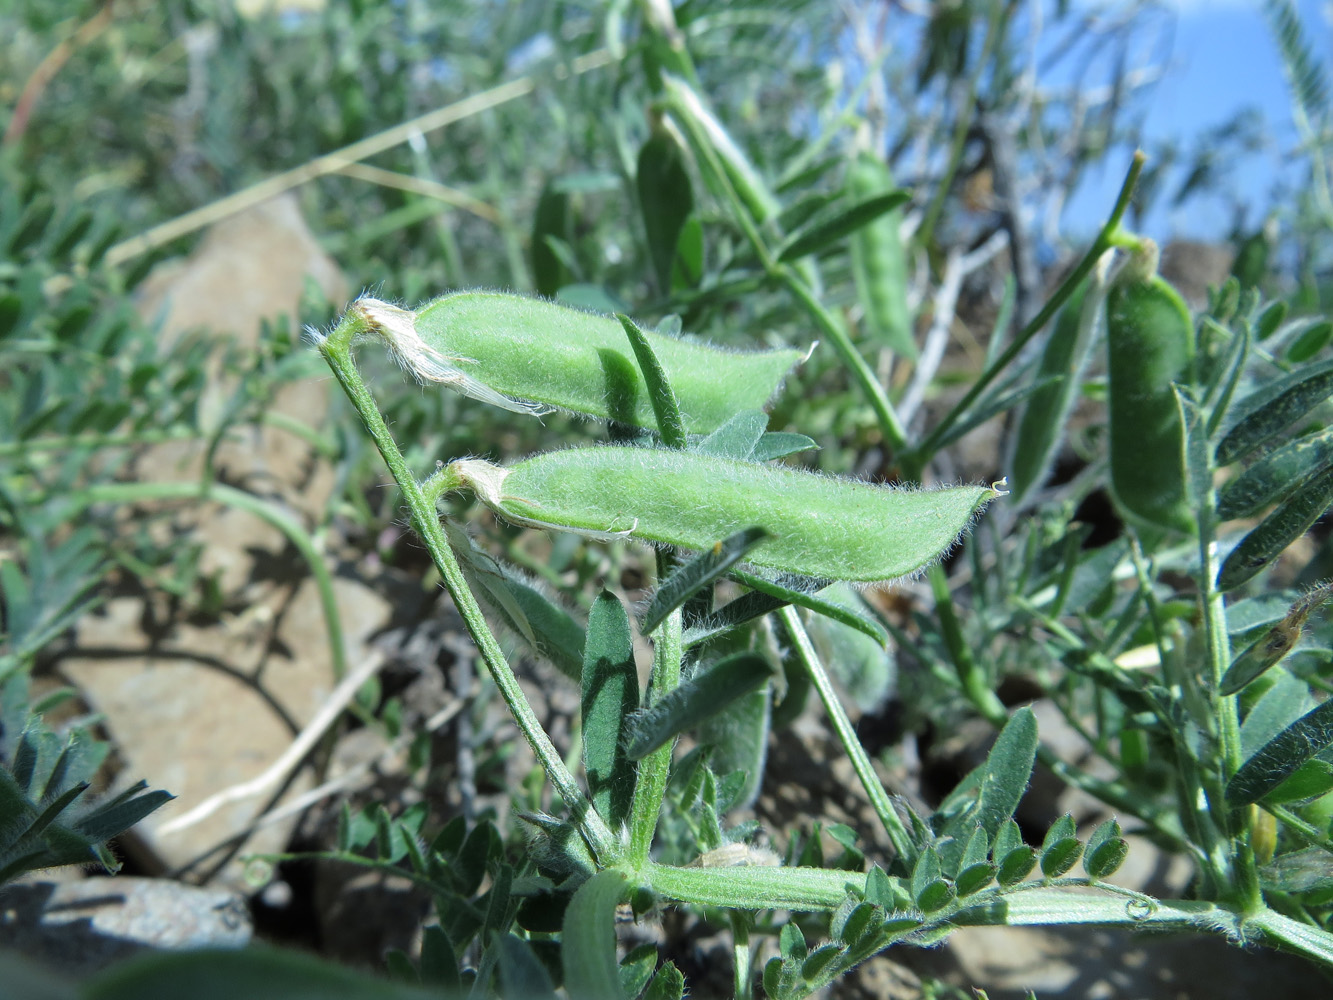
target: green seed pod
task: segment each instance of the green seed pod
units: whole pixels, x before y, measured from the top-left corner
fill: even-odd
[[[1187,504],[1183,452],[1184,430],[1172,383],[1189,377],[1194,349],[1193,326],[1189,310],[1177,292],[1156,274],[1157,246],[1146,240],[1147,250],[1137,254],[1107,295],[1108,384],[1111,488],[1119,507],[1130,518],[1146,525],[1191,531],[1194,523]]]
[[[415,312],[363,297],[352,305],[369,328],[380,335],[403,367],[422,381],[441,383],[471,397],[517,412],[540,414],[560,409],[650,429],[657,426],[650,395],[622,325],[615,318],[576,310],[544,300],[490,292],[461,292],[440,297]],[[644,331],[677,396],[686,431],[702,435],[716,429],[741,409],[762,409],[803,354],[791,349],[742,353]]]
[[[460,460],[449,467],[457,485],[470,487],[485,504],[510,522],[579,532],[596,537],[629,536],[656,543],[701,551],[746,528],[760,526],[772,536],[751,549],[746,559],[754,565],[809,576],[858,582],[881,582],[908,575],[926,566],[953,545],[978,510],[1001,491],[997,487],[965,486],[924,491],[901,489],[817,475],[788,467],[756,464],[685,451],[620,447],[575,448],[540,454],[504,469],[479,460]]]
[[[1249,580],[1274,560],[1292,542],[1306,532],[1333,503],[1333,469],[1329,469],[1309,481],[1274,510],[1233,549],[1224,562],[1218,576],[1217,585],[1220,591],[1232,590]]]
[[[1090,351],[1106,293],[1106,274],[1114,251],[1109,251],[1099,260],[1096,272],[1078,285],[1058,315],[1048,337],[1036,375],[1037,382],[1050,377],[1055,380],[1037,388],[1027,400],[1017,427],[1010,464],[1014,502],[1019,504],[1045,481],[1064,435],[1069,414],[1076,401],[1082,373]]]
[[[851,238],[851,257],[856,291],[864,312],[866,328],[878,343],[907,358],[916,358],[917,351],[913,336],[913,321],[907,298],[909,262],[900,234],[902,215],[900,209],[886,213],[855,232]],[[857,155],[848,170],[846,188],[849,201],[855,203],[896,190],[894,182],[886,164],[878,156],[863,152]]]
[[[1265,456],[1226,484],[1219,494],[1217,502],[1217,515],[1224,520],[1249,516],[1287,495],[1333,463],[1333,429],[1308,436],[1291,442]]]

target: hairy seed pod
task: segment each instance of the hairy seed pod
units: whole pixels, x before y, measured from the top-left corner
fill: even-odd
[[[501,517],[518,524],[577,531],[594,537],[625,536],[698,551],[749,527],[761,527],[771,536],[750,550],[746,560],[753,565],[814,577],[871,583],[896,579],[923,568],[950,548],[982,507],[1001,492],[997,487],[965,486],[922,491],[903,489],[817,475],[797,469],[738,461],[694,452],[623,447],[570,449],[540,454],[506,468],[475,460],[462,460],[449,467],[456,483],[470,488]]]
[[[850,241],[853,272],[858,298],[862,305],[867,329],[876,342],[905,357],[916,358],[917,351],[913,336],[913,321],[907,299],[908,277],[908,256],[900,235],[902,212],[894,209],[855,231]],[[849,201],[855,203],[893,191],[895,186],[887,166],[879,157],[864,152],[857,155],[848,170],[846,188]]]
[[[1146,240],[1147,248],[1137,253],[1107,295],[1108,388],[1111,490],[1120,508],[1130,518],[1145,525],[1190,531],[1194,523],[1187,502],[1183,449],[1184,430],[1172,383],[1189,377],[1194,353],[1193,326],[1189,310],[1177,292],[1156,274],[1156,245]]]
[[[403,366],[421,381],[441,383],[472,397],[513,411],[539,414],[559,409],[651,429],[657,426],[650,396],[622,324],[613,317],[585,312],[540,299],[491,292],[461,292],[440,297],[414,312],[364,297],[353,304],[369,328],[380,335]],[[803,353],[790,349],[742,353],[644,331],[676,394],[686,431],[702,435],[713,431],[742,409],[763,409]]]

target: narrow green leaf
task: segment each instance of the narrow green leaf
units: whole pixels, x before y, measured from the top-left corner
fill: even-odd
[[[1229,805],[1237,808],[1257,801],[1276,788],[1306,762],[1333,744],[1333,699],[1328,699],[1297,720],[1262,747],[1246,761],[1228,783],[1226,793]]]
[[[964,898],[984,889],[994,880],[997,872],[997,866],[987,860],[973,864],[967,865],[959,874],[955,884],[957,897]]]
[[[672,962],[668,961],[661,966],[643,994],[642,1000],[683,1000],[685,993],[685,981],[683,975]]]
[[[810,450],[818,450],[819,446],[814,440],[805,435],[791,432],[769,432],[762,435],[749,456],[752,461],[759,462],[769,461]]]
[[[26,842],[40,836],[59,816],[66,809],[87,790],[88,785],[81,783],[70,788],[44,808],[42,812],[32,821],[25,832],[22,842]]]
[[[1293,363],[1304,363],[1324,349],[1333,337],[1333,320],[1319,320],[1300,333],[1287,350],[1287,360]]]
[[[84,1000],[173,1000],[186,996],[194,1000],[232,1000],[242,997],[320,998],[324,1000],[424,1000],[437,995],[409,985],[390,983],[309,955],[271,948],[245,949],[206,949],[178,952],[159,952],[117,964],[85,984],[78,995]]]
[[[1237,460],[1282,432],[1296,420],[1333,395],[1333,360],[1304,367],[1254,393],[1240,404],[1240,416],[1232,424],[1217,447],[1216,458],[1219,465],[1225,465]]]
[[[685,650],[723,635],[747,623],[783,607],[789,603],[756,591],[751,591],[732,601],[700,620],[688,624],[682,638],[682,645]]]
[[[1077,838],[1072,836],[1057,841],[1048,848],[1042,848],[1040,864],[1043,875],[1048,878],[1057,878],[1067,873],[1078,861],[1082,853],[1083,845]]]
[[[742,653],[724,659],[664,696],[650,707],[634,717],[629,724],[627,757],[631,760],[638,760],[665,744],[681,732],[716,714],[738,699],[766,684],[772,675],[772,668],[762,657],[752,653]]]
[[[639,690],[629,620],[622,604],[614,594],[603,590],[590,611],[582,679],[583,757],[589,790],[595,807],[613,830],[618,829],[627,816],[633,796],[635,769],[621,749],[628,734],[628,721],[639,705]]]
[[[998,737],[985,762],[976,816],[981,828],[991,837],[995,837],[1004,823],[1012,817],[1030,780],[1038,744],[1036,719],[1029,707],[1024,706],[1015,712]]]
[[[960,861],[960,870],[985,861],[988,855],[990,846],[990,839],[985,830],[979,826],[968,840]]]
[[[1333,430],[1326,430],[1290,442],[1264,456],[1225,484],[1217,498],[1217,515],[1224,520],[1252,516],[1263,508],[1281,499],[1333,465]]]
[[[757,527],[747,529],[720,541],[710,549],[679,566],[658,586],[641,620],[641,630],[645,635],[650,633],[675,609],[682,606],[695,594],[714,583],[744,558],[751,549],[769,536],[766,530]]]
[[[420,971],[422,982],[428,985],[436,986],[446,991],[459,989],[460,975],[456,954],[453,945],[445,931],[437,924],[431,924],[423,928],[420,964]]]
[[[852,234],[881,216],[898,208],[910,199],[910,193],[901,189],[884,194],[872,196],[846,207],[840,207],[832,216],[814,219],[807,228],[796,234],[778,251],[779,262],[789,262],[820,251]]]
[[[677,243],[675,260],[671,276],[671,287],[673,291],[694,290],[700,286],[705,272],[705,254],[706,248],[702,222],[696,213],[688,217],[683,226]]]
[[[804,936],[799,926],[793,922],[789,921],[783,925],[779,935],[779,950],[782,958],[799,962],[804,961],[808,954],[808,947]]]
[[[1009,853],[1024,845],[1023,836],[1017,822],[1010,818],[1002,823],[994,839],[991,854],[991,859],[998,863]]]
[[[742,410],[720,427],[694,446],[694,450],[706,454],[743,461],[751,459],[756,446],[765,435],[769,416],[761,410]]]
[[[463,528],[447,518],[442,521],[447,538],[474,592],[485,606],[496,615],[539,657],[551,663],[570,679],[577,681],[581,678],[585,637],[584,628],[563,608],[516,569],[500,562],[474,544]]]
[[[1036,865],[1037,853],[1031,846],[1024,845],[1010,851],[1003,856],[999,863],[996,878],[1000,885],[1006,888],[1010,888],[1026,879]]]
[[[623,314],[617,314],[616,318],[622,326],[629,340],[642,376],[647,387],[658,430],[663,441],[669,448],[682,449],[688,442],[679,404],[667,374],[646,336],[629,317]]]
[[[1306,682],[1298,679],[1285,670],[1280,668],[1274,671],[1275,677],[1273,683],[1246,715],[1241,727],[1241,759],[1248,759],[1295,721],[1316,706]]]
[[[636,184],[649,252],[658,281],[658,288],[664,294],[672,290],[672,275],[682,231],[693,209],[692,187],[682,151],[675,137],[664,128],[654,130],[641,148],[637,159]]]
[[[648,943],[634,948],[621,960],[619,973],[622,992],[626,997],[635,998],[639,996],[652,978],[658,959],[658,952],[656,944]]]
[[[833,934],[836,939],[851,947],[858,945],[875,924],[882,923],[883,909],[867,901],[856,904],[840,927],[835,925]]]
[[[802,964],[801,975],[805,980],[810,981],[816,980],[831,964],[839,958],[843,950],[842,946],[834,944],[828,944],[818,948],[808,956]]]
[[[117,836],[175,797],[166,791],[159,790],[144,793],[133,798],[97,809],[80,819],[75,826],[77,831],[91,840],[101,842]]]
[[[529,944],[521,940],[512,933],[505,933],[495,937],[493,947],[499,947],[502,959],[498,963],[501,996],[526,1000],[555,1000],[556,994],[549,975]]]
[[[1275,300],[1267,305],[1255,320],[1254,325],[1254,335],[1256,340],[1263,341],[1277,331],[1286,317],[1288,309],[1287,303],[1282,300]]]
[[[1278,856],[1272,862],[1260,869],[1261,880],[1268,888],[1287,893],[1304,893],[1314,891],[1333,889],[1333,854],[1321,847],[1308,847]]]
[[[928,888],[940,880],[942,876],[942,871],[940,858],[935,848],[929,848],[921,852],[913,868],[909,885],[909,891],[919,907],[921,897]]]
[[[535,287],[539,294],[550,297],[555,295],[559,288],[573,280],[573,273],[552,246],[551,236],[565,244],[569,241],[571,227],[570,195],[554,183],[548,183],[541,195],[535,210],[531,242],[531,258]]]
[[[888,645],[888,633],[878,622],[855,610],[818,595],[828,587],[820,587],[818,591],[813,592],[780,582],[741,570],[733,570],[731,576],[746,586],[780,602],[780,606],[791,604],[814,612],[871,637],[883,648]]]
[[[1307,761],[1276,788],[1264,796],[1264,803],[1271,805],[1277,805],[1310,800],[1321,796],[1333,789],[1333,765],[1318,756]]]
[[[1084,850],[1084,865],[1089,877],[1099,880],[1107,879],[1120,868],[1128,854],[1129,845],[1124,838],[1117,837],[1100,844],[1095,851]]]
[[[724,783],[739,782],[721,811],[752,805],[759,793],[763,778],[771,725],[771,688],[762,684],[758,689],[741,697],[721,711],[702,722],[697,731],[699,742],[712,748],[709,764],[716,772],[725,776]]]
[[[1333,467],[1303,485],[1273,511],[1228,554],[1218,574],[1217,587],[1224,592],[1233,589],[1248,581],[1272,562],[1294,541],[1306,532],[1333,503]]]
[[[621,988],[616,948],[615,915],[617,905],[627,897],[629,886],[623,875],[611,869],[605,869],[587,880],[575,893],[566,911],[562,935],[562,957],[564,969],[564,985],[569,996],[599,1000],[616,1000],[625,996]]]

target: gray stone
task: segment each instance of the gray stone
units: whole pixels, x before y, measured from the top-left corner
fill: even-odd
[[[238,894],[220,889],[198,888],[169,880],[128,877],[92,877],[74,881],[54,882],[33,878],[0,889],[0,948],[13,949],[69,975],[81,976],[97,972],[113,963],[146,951],[244,947],[252,937],[252,926],[244,899]]]

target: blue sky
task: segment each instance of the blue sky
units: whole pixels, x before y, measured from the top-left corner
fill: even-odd
[[[1150,92],[1145,130],[1149,138],[1175,138],[1187,149],[1198,134],[1225,122],[1238,110],[1251,106],[1261,113],[1266,141],[1260,152],[1240,158],[1230,183],[1252,206],[1247,224],[1258,224],[1296,139],[1282,65],[1257,0],[1173,0],[1174,20],[1165,75]],[[1163,203],[1145,220],[1144,231],[1156,237],[1223,238],[1233,223],[1230,207],[1218,200],[1195,198],[1174,211]],[[1094,229],[1111,204],[1128,160],[1124,156],[1110,159],[1105,170],[1087,179],[1065,210],[1066,229],[1072,233]],[[1312,50],[1328,64],[1333,42],[1328,1],[1296,0]],[[1292,183],[1300,176],[1285,168],[1285,177]]]

